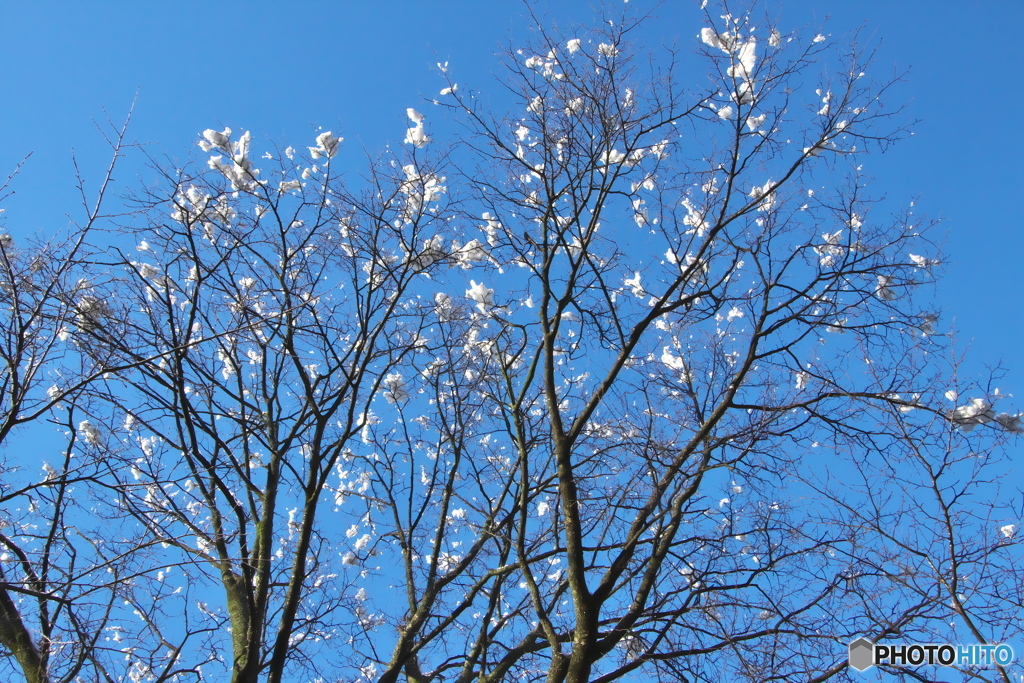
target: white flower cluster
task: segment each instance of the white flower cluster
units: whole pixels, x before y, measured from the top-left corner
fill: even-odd
[[[967,403],[947,411],[946,416],[954,425],[966,433],[971,431],[977,426],[995,422],[1007,431],[1015,434],[1024,433],[1024,413],[1011,414],[1005,412],[995,413],[992,402],[982,398],[974,398]],[[948,400],[956,400],[957,394],[953,391],[945,393]],[[997,390],[997,396],[1002,397]]]
[[[486,287],[483,283],[477,283],[473,280],[470,280],[471,288],[465,291],[465,296],[476,303],[478,309],[482,312],[486,312],[488,307],[492,307],[495,305],[493,296],[494,290]]]
[[[110,317],[111,310],[106,301],[96,296],[87,294],[80,297],[77,303],[76,320],[76,324],[80,327],[86,327],[95,326],[101,324],[104,318]]]
[[[328,160],[336,155],[343,138],[338,138],[333,136],[331,131],[326,131],[317,136],[316,140],[317,146],[308,148],[313,159],[318,159],[325,156]]]
[[[413,108],[407,108],[407,116],[415,125],[407,129],[405,144],[411,144],[420,149],[430,142],[431,138],[426,135],[423,124],[425,116]]]
[[[230,204],[227,196],[221,196],[215,203],[210,196],[194,186],[190,186],[188,189],[178,194],[174,201],[174,209],[171,214],[172,219],[190,228],[195,228],[198,224],[203,230],[204,236],[208,242],[213,243],[217,235],[215,221],[225,225],[230,225],[237,216],[237,212]]]
[[[401,185],[401,192],[407,197],[405,207],[398,226],[411,222],[416,218],[428,203],[438,201],[447,189],[444,185],[445,177],[439,177],[433,174],[421,175],[414,164],[402,166],[407,179]]]
[[[384,380],[384,385],[386,388],[383,395],[386,400],[389,404],[395,404],[408,398],[409,393],[405,387],[405,381],[402,373],[391,373],[386,376]]]
[[[738,105],[753,105],[755,101],[755,82],[753,78],[756,61],[756,40],[754,36],[744,37],[736,30],[717,33],[713,28],[703,28],[700,35],[702,42],[710,47],[718,49],[729,55],[731,63],[726,75],[735,80],[735,84],[731,89],[730,98]],[[731,106],[725,106],[718,110],[719,117],[723,119],[732,118],[733,110]],[[726,16],[726,21],[731,21],[731,17]]]
[[[101,434],[98,428],[89,421],[87,420],[82,420],[78,426],[78,435],[86,444],[93,445],[99,444],[101,439]]]
[[[539,71],[543,77],[550,79],[559,80],[564,79],[564,73],[557,71],[558,63],[556,56],[555,50],[551,49],[547,54],[546,59],[539,56],[533,56],[526,59],[524,65],[529,69]]]
[[[232,133],[229,127],[220,132],[208,128],[202,133],[204,139],[198,143],[202,151],[220,150],[229,156],[227,162],[222,155],[211,156],[208,162],[209,167],[220,172],[232,185],[234,191],[250,189],[255,182],[255,176],[259,173],[258,169],[254,169],[249,158],[249,149],[251,141],[251,135],[248,130],[236,141],[231,141],[230,137]]]

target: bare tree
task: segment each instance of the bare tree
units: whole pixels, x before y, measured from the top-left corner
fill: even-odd
[[[220,594],[195,608],[195,590],[148,603],[146,620],[165,633],[177,633],[179,650],[199,633],[200,649],[220,654],[223,643],[206,643],[210,629],[231,630],[230,665],[234,681],[281,680],[291,666],[306,665],[313,642],[336,637],[336,629],[350,622],[355,599],[342,590],[351,582],[334,565],[356,562],[338,555],[333,523],[321,519],[324,507],[340,504],[348,489],[334,481],[371,418],[370,401],[388,382],[388,371],[421,350],[420,334],[428,308],[406,298],[410,285],[440,259],[429,250],[414,254],[424,234],[440,221],[436,209],[444,194],[443,180],[425,171],[377,169],[366,193],[350,197],[331,169],[341,141],[325,132],[308,155],[285,150],[274,182],[261,181],[250,157],[250,136],[208,130],[202,145],[215,154],[204,176],[169,176],[170,194],[138,200],[156,208],[131,235],[140,240],[135,253],[114,257],[124,274],[115,285],[120,297],[103,323],[87,330],[94,345],[133,370],[109,377],[102,398],[115,409],[104,418],[109,430],[128,434],[126,447],[107,459],[124,508],[153,538],[170,547],[169,563],[182,569],[182,586],[217,586]],[[156,651],[136,654],[136,667],[162,680],[189,671]],[[367,488],[352,480],[347,486],[362,495]],[[193,613],[183,634],[179,616]]]
[[[867,80],[868,59],[848,44],[832,79],[806,72],[831,54],[824,35],[784,36],[769,26],[767,42],[755,39],[752,17],[726,15],[700,32],[712,78],[703,91],[684,91],[671,61],[659,70],[636,60],[629,15],[613,17],[602,31],[556,35],[539,28],[535,43],[508,53],[506,84],[522,110],[499,119],[449,80],[445,101],[466,121],[468,154],[459,183],[484,221],[472,250],[488,263],[465,292],[477,310],[452,305],[451,296],[437,294],[438,336],[445,342],[409,395],[429,395],[434,414],[413,398],[388,423],[374,426],[374,486],[394,520],[383,566],[404,565],[404,577],[385,571],[381,577],[404,586],[408,602],[392,651],[379,654],[379,630],[364,641],[382,679],[603,681],[641,674],[644,680],[821,679],[845,674],[845,644],[863,635],[881,639],[923,633],[955,640],[957,621],[981,642],[1011,635],[1016,603],[981,608],[997,620],[981,629],[950,589],[959,566],[980,553],[1014,565],[1013,527],[989,525],[979,542],[960,493],[1004,469],[962,457],[960,449],[922,436],[936,419],[945,435],[984,422],[998,430],[1020,431],[1020,420],[980,398],[947,412],[929,357],[944,347],[931,313],[917,309],[915,291],[930,281],[938,254],[912,209],[890,217],[879,216],[859,166],[862,153],[900,138],[902,130],[882,101],[889,87]],[[936,526],[930,538],[898,532],[900,522],[926,513]],[[905,410],[928,416],[910,429]],[[801,82],[809,79],[814,95],[801,97]]]
[[[78,407],[85,386],[110,368],[96,355],[83,354],[71,338],[71,328],[85,324],[105,303],[91,294],[89,237],[106,216],[101,212],[115,165],[124,152],[126,125],[113,127],[107,140],[113,156],[90,202],[83,177],[78,175],[85,219],[66,235],[43,239],[25,235],[16,239],[9,233],[0,234],[0,442],[4,446],[0,466],[4,483],[0,486],[0,642],[5,652],[0,664],[7,677],[21,675],[31,683],[78,680],[84,669],[103,670],[103,635],[123,582],[139,559],[138,546],[130,542],[102,543],[92,511],[102,487],[99,480],[105,468],[95,429]],[[2,199],[7,197],[14,174],[0,188]],[[47,424],[64,436],[46,437]],[[23,431],[32,428],[34,443],[29,443]]]
[[[646,17],[619,10],[594,28],[555,32],[538,17],[532,41],[507,51],[503,80],[513,113],[502,116],[440,65],[446,84],[437,103],[461,128],[447,149],[428,135],[425,115],[411,108],[404,147],[368,160],[362,176],[342,174],[342,140],[324,131],[306,151],[258,147],[248,132],[206,130],[201,165],[155,163],[163,184],[135,197],[138,211],[93,266],[98,276],[74,296],[74,344],[106,374],[82,387],[76,453],[93,458],[92,492],[116,491],[103,507],[105,543],[130,548],[105,625],[125,663],[121,674],[95,655],[89,662],[101,680],[376,680],[380,681],[847,680],[846,645],[856,639],[997,643],[1020,637],[1019,512],[1006,507],[1004,443],[1021,428],[1021,416],[996,410],[998,389],[957,385],[941,360],[951,350],[926,297],[941,255],[912,206],[893,212],[871,190],[861,159],[904,135],[902,114],[886,101],[893,81],[872,81],[869,51],[819,34],[781,33],[766,18],[710,11],[696,40],[708,79],[684,84],[685,50],[647,56],[638,45]],[[946,680],[947,671],[893,665],[879,670],[906,680]],[[1009,679],[1009,669],[960,668],[963,679]]]

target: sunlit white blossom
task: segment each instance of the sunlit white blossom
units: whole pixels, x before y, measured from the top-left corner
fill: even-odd
[[[404,144],[411,144],[420,149],[430,142],[431,138],[425,133],[423,122],[425,118],[421,113],[412,108],[407,108],[407,114],[409,118],[415,125],[407,129],[406,136],[404,140]]]
[[[975,426],[986,424],[994,420],[995,416],[990,402],[982,398],[974,398],[968,403],[947,412],[947,418],[964,432],[971,432]]]
[[[317,159],[322,157],[333,158],[336,154],[343,139],[334,137],[330,131],[326,131],[317,136],[316,141],[317,147],[309,147],[312,158]]]
[[[920,268],[927,268],[933,266],[939,265],[939,261],[914,254],[909,254],[910,261],[916,266]]]
[[[218,148],[230,153],[231,150],[229,146],[230,137],[232,132],[231,128],[227,127],[223,131],[219,132],[212,129],[207,129],[203,131],[202,136],[205,139],[198,143],[200,147],[204,152],[208,152],[215,148]]]
[[[82,420],[78,426],[78,432],[79,436],[86,444],[93,445],[100,443],[101,435],[99,429],[88,420]]]
[[[642,297],[646,295],[646,293],[641,283],[641,274],[637,270],[631,278],[626,278],[624,281],[624,285],[630,288],[633,295],[637,297]]]
[[[402,373],[392,373],[387,375],[384,381],[384,385],[386,389],[383,394],[388,403],[395,404],[408,398],[409,394],[405,387],[405,382]]]
[[[893,278],[883,275],[877,275],[876,296],[883,301],[891,301],[897,298],[897,293],[891,288],[894,283]]]
[[[483,283],[477,283],[471,279],[471,288],[465,291],[465,296],[476,303],[481,312],[485,312],[487,307],[495,305],[493,297],[494,290],[486,287]]]

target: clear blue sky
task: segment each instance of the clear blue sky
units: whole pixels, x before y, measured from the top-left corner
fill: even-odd
[[[406,124],[405,107],[419,106],[441,88],[434,64],[448,59],[462,84],[493,90],[489,71],[497,68],[496,50],[524,32],[523,5],[516,0],[295,2],[68,2],[5,2],[0,11],[0,170],[5,176],[26,153],[33,152],[6,213],[6,229],[15,233],[50,231],[65,224],[64,212],[80,215],[72,188],[70,156],[74,147],[85,170],[94,178],[106,158],[92,118],[122,120],[135,94],[140,92],[130,137],[154,144],[150,152],[180,157],[190,152],[200,130],[226,125],[283,143],[310,145],[316,125],[345,136],[348,155],[401,140]],[[1024,399],[1024,365],[1014,353],[1024,345],[1024,327],[1015,311],[1024,289],[1018,269],[1024,243],[1020,206],[1024,181],[1020,161],[1024,140],[1017,117],[1024,106],[1020,80],[1024,60],[1014,32],[1024,24],[1024,2],[1014,0],[791,0],[780,4],[783,29],[814,25],[831,16],[825,31],[836,36],[864,25],[866,35],[881,41],[875,76],[911,69],[900,95],[909,105],[909,117],[922,119],[914,136],[883,157],[871,157],[865,169],[894,202],[917,199],[920,212],[942,219],[948,232],[946,277],[938,292],[944,324],[955,323],[962,346],[973,339],[974,370],[1003,358],[1013,371],[1001,386]],[[701,25],[696,2],[671,0],[661,7],[656,30],[666,42],[694,43]],[[558,0],[555,19],[567,23],[590,22],[590,1]],[[147,180],[146,168],[129,162],[117,176],[122,188]]]

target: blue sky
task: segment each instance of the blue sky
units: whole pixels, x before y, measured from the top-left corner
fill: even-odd
[[[70,158],[74,148],[86,173],[95,179],[107,157],[92,119],[122,121],[136,93],[140,93],[129,137],[151,144],[149,153],[180,158],[190,153],[201,129],[228,126],[285,144],[308,145],[318,125],[344,136],[349,155],[402,141],[407,106],[420,106],[442,86],[435,63],[448,60],[461,84],[495,92],[491,74],[499,68],[495,52],[526,32],[519,0],[419,2],[373,0],[341,2],[107,2],[92,3],[51,2],[5,3],[0,24],[0,87],[6,105],[0,110],[0,169],[6,176],[24,155],[33,152],[8,206],[6,229],[15,233],[50,232],[66,224],[63,214],[82,215],[74,194]],[[1019,159],[1024,145],[1016,120],[1024,96],[1017,84],[1024,61],[1011,30],[1024,24],[1024,2],[989,0],[792,0],[778,5],[784,30],[822,23],[833,38],[863,26],[862,36],[881,41],[874,76],[910,70],[895,99],[908,103],[908,118],[921,119],[913,136],[886,155],[870,157],[865,170],[877,179],[873,189],[899,204],[916,198],[919,211],[944,221],[941,230],[948,231],[946,275],[937,292],[943,323],[956,325],[960,349],[971,343],[972,372],[1003,359],[1012,371],[1000,386],[1024,396],[1024,366],[1014,355],[1024,342],[1024,328],[1012,308],[1024,291],[1017,269],[1024,245],[1019,206],[1024,177]],[[694,46],[701,24],[696,2],[671,0],[659,8],[651,39]],[[559,0],[550,17],[566,24],[591,21],[590,1]],[[116,175],[121,189],[146,181],[148,171],[136,156]]]

